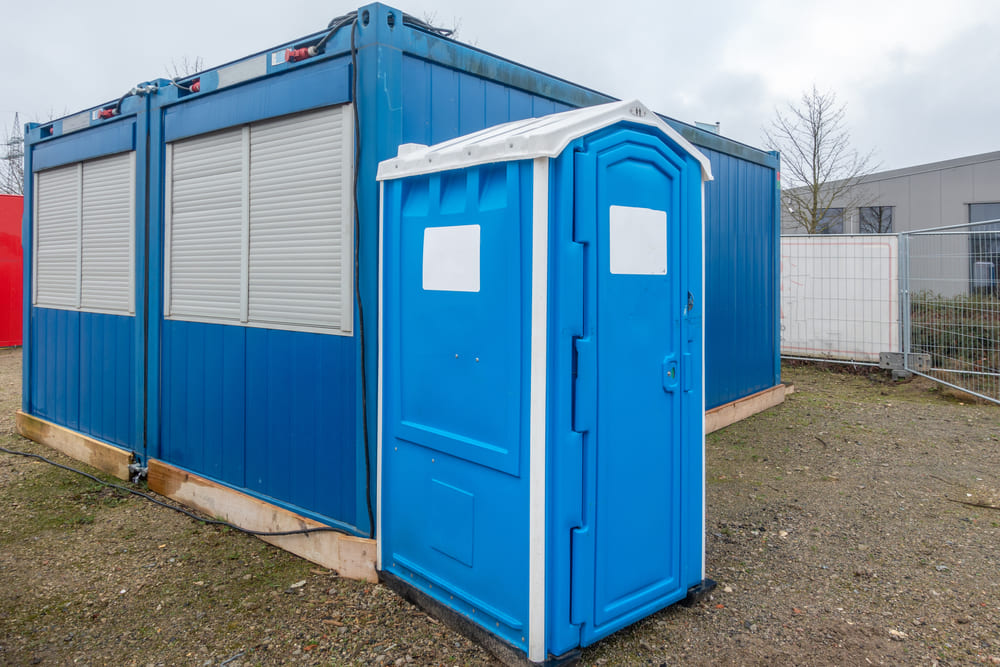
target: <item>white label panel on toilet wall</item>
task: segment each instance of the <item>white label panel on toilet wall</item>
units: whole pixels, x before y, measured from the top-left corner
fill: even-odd
[[[610,273],[615,274],[662,275],[667,274],[667,215],[665,211],[643,208],[613,205],[610,208]]]
[[[480,292],[480,224],[442,227],[429,227],[424,230],[422,273],[422,286],[424,290],[471,292]]]

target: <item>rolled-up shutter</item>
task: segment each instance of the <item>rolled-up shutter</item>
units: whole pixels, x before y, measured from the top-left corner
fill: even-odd
[[[352,245],[351,205],[352,169],[350,108],[346,105],[281,118],[251,126],[250,142],[249,321],[279,325],[333,328],[344,333],[351,332],[352,308],[351,293]]]
[[[351,106],[341,105],[268,120],[221,132],[177,141],[167,146],[165,274],[165,317],[175,319],[344,334],[352,333],[353,293],[353,130]]]
[[[134,223],[135,153],[127,152],[95,160],[73,164],[41,172],[36,175],[34,305],[42,307],[131,315],[134,311]]]
[[[134,313],[132,283],[133,265],[134,153],[129,152],[86,163],[83,168],[82,215],[82,262],[80,307],[85,310],[120,313]]]
[[[242,238],[244,203],[244,163],[243,128],[231,130],[185,140],[168,145],[167,172],[166,250],[167,262],[166,289],[166,315],[180,319],[186,318],[241,321],[241,290]]]
[[[34,304],[41,307],[77,308],[79,297],[78,277],[79,271],[81,171],[82,165],[78,163],[38,173],[36,179],[36,212],[34,282]]]

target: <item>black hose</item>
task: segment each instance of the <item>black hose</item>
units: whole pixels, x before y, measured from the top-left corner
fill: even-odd
[[[355,297],[357,302],[360,345],[360,358],[364,455],[365,459],[365,481],[367,512],[370,526],[369,537],[374,538],[376,529],[374,515],[371,482],[371,465],[370,442],[368,426],[367,383],[364,316],[360,285],[360,216],[358,205],[359,170],[361,157],[360,116],[358,105],[358,74],[356,39],[357,23],[356,19],[351,26],[352,96],[354,120],[354,144],[355,148],[353,182],[354,250],[354,275]]]
[[[27,452],[18,451],[0,447],[0,451],[8,454],[37,459],[61,469],[76,473],[107,487],[141,497],[157,505],[175,511],[205,524],[224,526],[245,534],[263,537],[273,537],[324,532],[334,532],[351,535],[345,530],[330,526],[284,531],[260,531],[244,528],[223,520],[204,518],[184,508],[166,503],[138,490],[108,482],[88,473],[75,468],[58,463],[40,455]]]
[[[350,24],[356,24],[358,15],[356,10],[330,20],[327,27],[328,31],[313,47],[318,53],[323,52],[328,41],[342,28]],[[403,13],[402,18],[404,24],[423,30],[442,37],[451,37],[454,33],[454,29],[441,28],[432,25],[411,15]],[[352,43],[355,38],[352,33]]]
[[[314,46],[317,52],[322,52],[327,42],[343,27],[349,24],[356,23],[357,17],[357,12],[356,10],[330,20],[328,24],[328,31]],[[352,50],[353,48],[353,33],[352,35]]]

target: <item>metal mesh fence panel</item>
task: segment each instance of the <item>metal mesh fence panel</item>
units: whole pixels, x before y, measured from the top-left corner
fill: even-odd
[[[922,371],[913,367],[911,355],[907,354],[907,369],[982,398],[1000,403],[1000,285],[997,274],[1000,267],[1000,221],[994,221],[911,232],[901,235],[904,279],[903,331],[907,353],[929,355],[931,369]]]

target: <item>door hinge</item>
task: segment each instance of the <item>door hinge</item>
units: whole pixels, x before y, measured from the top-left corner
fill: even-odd
[[[592,538],[593,534],[589,527],[571,529],[571,569],[570,624],[575,625],[581,625],[587,622],[590,615],[588,611],[589,601],[593,599],[593,592],[594,581],[590,575],[593,571],[594,547]]]
[[[577,338],[573,338],[574,376],[573,405],[573,430],[580,433],[591,431],[595,419],[597,395],[595,347],[591,338]]]
[[[593,243],[596,230],[597,208],[596,204],[597,196],[596,171],[593,161],[588,153],[574,153],[574,181],[573,241],[580,243]]]
[[[571,242],[564,245],[564,252],[563,259],[565,266],[565,272],[567,289],[563,290],[560,296],[565,305],[564,316],[566,330],[564,334],[568,333],[571,337],[582,337],[584,333],[584,296],[585,292],[584,269],[584,244]]]

